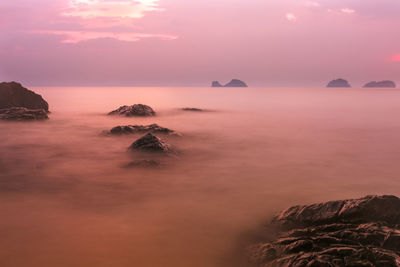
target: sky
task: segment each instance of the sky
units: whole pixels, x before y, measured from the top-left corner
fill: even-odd
[[[0,81],[16,80],[31,86],[207,86],[215,79],[225,83],[234,78],[241,79],[254,86],[323,86],[330,80],[336,78],[346,78],[356,87],[372,80],[393,80],[400,83],[400,0],[395,0],[0,0]]]

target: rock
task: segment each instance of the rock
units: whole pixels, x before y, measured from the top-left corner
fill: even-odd
[[[29,109],[22,107],[11,107],[13,108],[0,109],[0,120],[12,120],[16,121],[37,120],[43,120],[48,119],[48,117],[47,112],[43,109]]]
[[[116,135],[125,134],[132,134],[149,132],[152,133],[160,133],[174,135],[180,135],[173,130],[166,128],[160,126],[156,124],[152,124],[150,125],[135,125],[117,126],[111,129],[109,133]]]
[[[218,81],[213,81],[212,83],[212,87],[248,87],[246,83],[240,80],[236,79],[232,79],[229,83],[225,85],[221,85]]]
[[[123,115],[128,117],[135,116],[153,116],[155,115],[155,111],[149,106],[141,104],[135,104],[131,106],[129,106],[125,105],[120,107],[117,109],[109,113],[108,115]]]
[[[169,145],[156,136],[150,133],[148,133],[134,142],[129,148],[131,150],[143,151],[152,152],[172,152],[172,150]]]
[[[392,81],[382,81],[376,82],[375,80],[364,85],[364,88],[396,88],[396,84]]]
[[[0,109],[12,108],[13,107],[23,107],[28,109],[35,110],[41,109],[47,112],[49,111],[49,107],[47,102],[39,95],[23,87],[20,83],[14,82],[2,82],[0,85]]]
[[[246,83],[240,80],[236,79],[232,79],[229,83],[224,86],[225,87],[248,87]]]
[[[347,80],[341,79],[335,79],[337,80],[333,80],[328,83],[327,87],[351,87],[351,86],[348,82]]]
[[[160,167],[160,162],[153,160],[149,160],[143,159],[145,160],[136,160],[129,163],[124,166],[126,168],[153,168]]]
[[[276,215],[268,226],[269,229],[278,229],[279,238],[274,238],[252,245],[248,249],[250,260],[257,266],[365,266],[400,266],[400,199],[394,196],[368,196],[363,198],[328,202],[304,206],[294,206]]]
[[[218,82],[220,81],[213,81],[211,86],[214,87],[224,87]]]
[[[200,112],[204,110],[197,108],[196,108],[182,108],[183,111],[191,111]]]

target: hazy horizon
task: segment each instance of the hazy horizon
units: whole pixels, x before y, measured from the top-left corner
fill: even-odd
[[[0,81],[18,81],[28,86],[208,86],[214,79],[225,83],[234,78],[242,79],[251,86],[284,87],[301,86],[323,87],[332,79],[345,78],[355,87],[360,87],[371,80],[398,80],[400,61],[400,38],[398,34],[400,3],[395,0],[374,1],[370,0],[280,0],[260,1],[222,0],[218,1],[148,0],[5,0],[0,3],[0,29],[2,33],[0,40],[0,58],[3,63],[0,69]]]

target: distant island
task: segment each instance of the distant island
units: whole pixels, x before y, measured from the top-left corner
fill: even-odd
[[[396,84],[392,81],[387,80],[383,81],[378,81],[380,82],[373,81],[368,83],[364,85],[364,88],[396,88]]]
[[[337,80],[333,80],[328,83],[327,87],[344,87],[348,88],[351,87],[351,86],[347,80],[343,79],[335,79]]]
[[[232,79],[230,82],[225,85],[223,85],[218,81],[213,81],[211,86],[214,87],[248,87],[248,85],[244,82],[240,80],[236,79]]]

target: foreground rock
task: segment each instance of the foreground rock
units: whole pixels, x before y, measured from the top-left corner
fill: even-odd
[[[150,133],[149,133],[135,141],[129,148],[131,150],[137,151],[154,152],[161,152],[166,153],[173,152],[173,151],[169,145],[159,138]]]
[[[141,104],[135,104],[131,106],[129,106],[125,105],[120,107],[117,109],[109,113],[108,115],[121,115],[129,117],[134,116],[153,116],[156,114],[154,110],[149,106]]]
[[[396,84],[392,81],[382,81],[376,82],[375,80],[364,85],[364,88],[396,88]]]
[[[14,82],[2,82],[0,85],[0,109],[3,109],[15,107],[23,107],[28,109],[35,110],[42,109],[48,112],[49,108],[48,103],[39,95],[23,87],[20,83]]]
[[[11,107],[13,108],[1,109],[0,110],[0,120],[20,121],[35,120],[43,120],[48,119],[48,117],[47,112],[43,109],[29,109],[22,107]]]
[[[248,87],[246,83],[240,80],[236,79],[232,79],[230,82],[225,85],[222,85],[217,81],[212,82],[212,87]]]
[[[249,255],[252,262],[258,266],[368,266],[400,266],[400,199],[394,196],[368,196],[363,198],[329,202],[305,206],[295,206],[286,210],[275,216],[268,226],[269,229],[277,229],[279,237],[256,244],[249,247]]]
[[[173,130],[163,127],[160,126],[156,124],[152,124],[150,125],[135,125],[117,126],[111,129],[109,133],[115,135],[127,134],[148,133],[159,133],[173,135],[181,135],[179,134]]]
[[[342,87],[347,88],[351,87],[351,86],[347,80],[341,79],[335,79],[337,80],[333,80],[328,83],[327,87]]]

